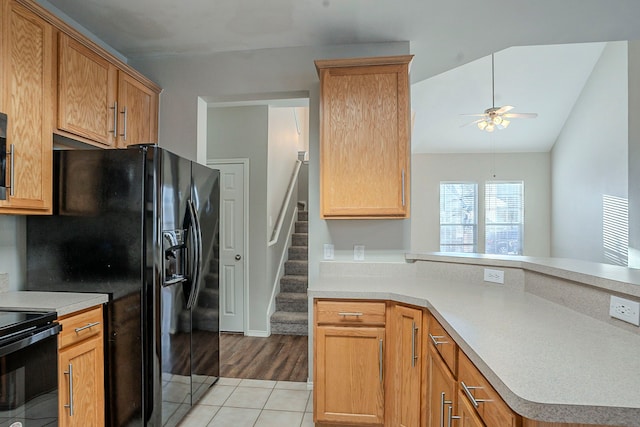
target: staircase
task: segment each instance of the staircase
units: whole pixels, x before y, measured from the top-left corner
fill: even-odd
[[[307,296],[308,276],[308,211],[299,211],[297,220],[295,224],[295,231],[292,235],[292,245],[288,251],[288,259],[285,263],[285,273],[280,282],[280,292],[276,297],[276,310],[271,317],[271,333],[286,335],[308,335],[308,300]]]

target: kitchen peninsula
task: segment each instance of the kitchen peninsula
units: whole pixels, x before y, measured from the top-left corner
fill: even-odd
[[[320,267],[320,277],[308,291],[315,304],[319,301],[386,301],[388,313],[398,304],[424,310],[425,317],[433,316],[432,323],[441,325],[459,349],[459,362],[466,356],[521,421],[514,424],[525,426],[576,425],[580,423],[623,426],[640,426],[640,332],[638,327],[608,318],[608,294],[640,300],[640,272],[626,268],[569,260],[521,257],[457,256],[434,254],[406,254],[407,263],[323,262]],[[504,271],[504,284],[484,282],[484,267]],[[314,376],[314,399],[323,392]],[[391,340],[390,323],[387,316],[386,340]],[[425,331],[420,332],[423,343],[431,339]],[[422,393],[428,387],[422,383]],[[391,393],[387,387],[385,399]]]

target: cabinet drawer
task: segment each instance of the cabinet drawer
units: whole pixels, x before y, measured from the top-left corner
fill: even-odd
[[[487,426],[494,426],[515,427],[519,426],[519,416],[513,412],[463,352],[459,350],[459,369],[458,376],[461,392],[469,401],[475,407],[477,412]],[[476,403],[473,403],[470,396],[472,396]]]
[[[456,368],[457,346],[455,342],[438,321],[431,315],[429,330],[429,340],[435,347],[453,374],[456,375]]]
[[[101,334],[103,330],[103,322],[102,307],[98,306],[89,310],[67,316],[59,319],[58,321],[62,326],[62,330],[59,336],[59,348],[63,348],[82,341],[88,338]]]
[[[357,325],[385,325],[385,302],[341,301],[329,301],[321,300],[316,302],[316,311],[315,315],[317,324],[334,324]]]

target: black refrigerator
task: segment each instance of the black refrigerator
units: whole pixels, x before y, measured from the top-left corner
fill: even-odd
[[[105,312],[105,355],[106,421],[108,426],[173,426],[178,424],[190,407],[219,378],[219,283],[218,279],[219,193],[219,172],[183,158],[154,145],[142,145],[124,149],[102,150],[67,150],[54,152],[54,214],[50,216],[31,216],[27,218],[27,290],[107,293],[110,297]]]

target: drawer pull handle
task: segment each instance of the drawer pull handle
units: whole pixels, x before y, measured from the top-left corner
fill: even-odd
[[[86,329],[89,329],[95,326],[101,325],[100,324],[100,322],[93,322],[95,323],[90,323],[82,327],[76,328],[75,327],[75,332],[78,333]]]
[[[452,427],[452,420],[456,419],[458,420],[462,418],[459,416],[454,416],[452,413],[453,408],[454,407],[450,406],[448,408],[448,416],[447,427]]]
[[[471,390],[480,389],[484,388],[483,387],[475,386],[468,386],[462,381],[460,381],[461,387],[462,385],[463,390],[475,408],[478,408],[480,403],[489,402],[492,400],[484,399],[476,399],[471,392]]]
[[[443,344],[447,344],[450,342],[446,341],[438,341],[438,339],[441,339],[446,337],[444,336],[435,336],[430,333],[429,332],[429,336],[431,340],[436,347],[439,345]]]
[[[416,367],[416,362],[418,358],[416,351],[416,335],[418,331],[418,327],[417,327],[415,322],[412,322],[412,348],[411,363],[412,367]]]
[[[384,379],[383,370],[384,361],[383,354],[383,341],[381,338],[379,341],[379,379],[382,384]]]
[[[63,373],[68,376],[69,398],[69,404],[65,404],[64,406],[65,408],[69,408],[69,416],[73,416],[74,414],[74,408],[73,385],[73,365],[70,363],[68,366],[68,370]]]
[[[352,317],[359,317],[363,315],[363,313],[361,312],[339,312],[338,315],[341,316],[345,317],[349,316]]]
[[[451,405],[453,401],[447,400],[446,401],[445,391],[441,392],[440,419],[440,427],[444,427],[445,407],[445,405]]]

